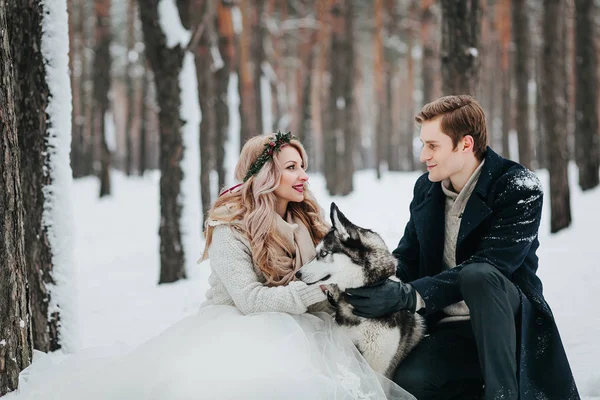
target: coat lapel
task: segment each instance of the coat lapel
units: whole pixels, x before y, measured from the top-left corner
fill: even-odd
[[[503,159],[488,147],[485,156],[485,162],[482,168],[481,173],[474,190],[469,199],[465,208],[461,222],[457,242],[457,255],[461,244],[475,229],[491,215],[492,211],[486,202],[489,193],[493,182],[495,182],[502,172]]]
[[[413,216],[419,244],[421,247],[421,254],[424,258],[424,264],[428,270],[423,272],[430,275],[436,274],[442,270],[444,241],[445,213],[445,196],[441,188],[441,184],[436,181],[430,188],[423,202],[413,209]]]
[[[459,248],[464,239],[484,221],[492,212],[492,211],[483,200],[479,197],[478,193],[474,192],[468,201],[462,218],[457,241],[457,248]]]

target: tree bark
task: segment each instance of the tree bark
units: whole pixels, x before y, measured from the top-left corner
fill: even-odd
[[[593,0],[575,0],[576,14],[576,21],[575,28],[576,32],[575,49],[576,53],[575,62],[576,91],[575,118],[575,138],[576,160],[579,171],[579,184],[583,191],[594,188],[599,185],[600,153],[600,142],[598,116],[597,82],[598,78],[597,67],[597,58],[595,46],[594,23],[595,8]]]
[[[83,153],[82,167],[84,176],[98,175],[97,167],[99,142],[98,137],[99,133],[96,126],[94,92],[94,61],[95,55],[84,50],[96,47],[94,34],[96,23],[95,6],[93,2],[88,2],[82,1],[80,4],[81,17],[82,47],[82,85],[81,106],[84,118],[82,131]]]
[[[308,164],[312,171],[317,170],[318,146],[316,142],[316,134],[313,128],[313,121],[314,117],[311,112],[312,107],[311,96],[314,83],[313,74],[316,74],[316,50],[318,30],[301,27],[299,34],[299,38],[301,42],[299,45],[298,55],[301,68],[297,69],[298,88],[299,108],[297,115],[298,121],[296,130],[299,138],[302,142],[308,154]],[[312,12],[317,13],[317,5],[314,1],[310,1],[302,10],[300,17],[305,18]],[[286,48],[292,47],[291,42]]]
[[[550,184],[551,232],[555,233],[569,226],[571,222],[570,195],[567,166],[569,158],[567,136],[567,103],[565,87],[566,83],[566,60],[565,48],[561,39],[564,32],[564,2],[560,0],[544,0],[543,34],[544,38],[542,61],[542,79],[541,94],[543,111],[542,120],[547,138],[546,142],[548,151]]]
[[[298,136],[302,142],[308,154],[308,164],[313,171],[316,171],[316,152],[315,133],[313,129],[313,117],[311,111],[311,91],[313,83],[313,73],[315,73],[315,62],[316,60],[314,47],[316,35],[304,33],[301,37],[304,42],[300,46],[300,60],[303,71],[301,74],[301,86],[299,118],[298,131]]]
[[[110,72],[111,64],[110,45],[111,41],[110,24],[110,6],[111,0],[95,0],[96,25],[95,36],[95,57],[93,65],[94,71],[94,101],[96,109],[94,113],[95,121],[95,133],[100,135],[101,148],[100,159],[101,168],[100,175],[100,192],[99,196],[103,197],[111,194],[110,166],[111,162],[111,155],[107,140],[107,135],[105,123],[105,116],[109,108],[108,92],[110,85]]]
[[[211,205],[211,188],[210,173],[214,164],[216,129],[216,106],[217,101],[216,92],[215,68],[210,47],[216,46],[216,8],[211,0],[192,0],[191,9],[193,32],[203,23],[204,28],[196,46],[190,48],[194,55],[198,88],[198,98],[202,116],[200,124],[200,178],[202,217],[202,228],[204,225],[204,220]]]
[[[256,96],[255,109],[257,128],[256,134],[260,134],[269,133],[270,127],[265,127],[263,121],[263,107],[270,107],[270,105],[264,105],[262,99],[261,80],[263,76],[262,70],[262,66],[265,61],[265,57],[264,41],[266,34],[266,28],[264,18],[265,4],[265,0],[254,0],[255,16],[252,32],[253,37],[251,45],[252,51],[254,79],[253,77],[254,89]]]
[[[5,1],[0,1],[0,8],[0,46],[0,164],[1,168],[0,177],[0,249],[0,396],[17,389],[19,373],[30,364],[33,350],[29,316],[30,312],[27,294],[26,262],[24,244],[24,219],[23,196],[21,191],[20,162],[20,155],[15,114],[14,91],[14,75],[9,36],[13,28],[8,26],[7,20],[8,8]]]
[[[441,61],[442,89],[444,95],[470,94],[475,95],[479,79],[479,70],[480,62],[478,53],[482,11],[478,0],[442,0],[442,28]]]
[[[329,157],[334,160],[330,174],[326,175],[327,187],[330,195],[348,195],[353,189],[355,126],[353,119],[355,109],[353,93],[354,73],[353,20],[352,2],[336,0],[330,9],[332,22],[331,49],[329,56],[331,83],[329,98],[328,115],[329,125],[325,135],[327,141],[332,141],[327,148],[336,153],[325,156],[326,164]]]
[[[328,56],[330,52],[331,36],[331,16],[329,11],[333,0],[325,0],[316,2],[316,11],[319,24],[316,43],[318,49],[315,60],[315,71],[313,79],[312,99],[311,110],[313,125],[315,157],[316,170],[323,172],[327,182],[329,172],[327,168],[329,162],[328,155],[335,154],[335,150],[328,148],[332,144],[327,140],[331,136],[331,132],[326,132],[330,124],[331,115],[327,112],[330,84],[328,62]]]
[[[253,32],[255,23],[256,7],[250,0],[241,0],[240,9],[241,7],[243,31],[240,37],[240,45],[239,75],[240,119],[241,124],[240,131],[240,144],[242,147],[248,139],[260,133],[259,127],[262,120],[262,114],[257,111],[257,105],[260,100],[260,91],[256,91],[254,68],[258,68],[252,62],[252,56],[251,52],[254,47],[252,42],[254,38]],[[261,116],[259,121],[257,115]]]
[[[375,129],[374,133],[375,145],[375,167],[377,179],[381,179],[383,166],[389,144],[389,133],[386,122],[387,96],[386,88],[388,83],[387,78],[388,66],[384,57],[384,49],[383,38],[384,34],[383,17],[383,7],[382,0],[375,0],[374,6],[375,18],[375,28],[373,34],[374,63],[373,67],[374,79],[374,86],[376,109]],[[333,74],[339,71],[332,71]]]
[[[83,126],[82,91],[82,73],[84,63],[82,57],[83,48],[82,44],[83,28],[82,20],[83,16],[82,8],[78,0],[68,0],[69,32],[69,41],[70,45],[69,60],[69,69],[71,73],[72,111],[72,126],[71,155],[71,165],[73,173],[73,177],[76,178],[84,176],[82,161],[84,156],[83,139]]]
[[[148,97],[148,88],[152,81],[151,77],[152,73],[147,65],[144,54],[142,64],[144,67],[144,74],[141,80],[142,89],[141,100],[141,111],[139,151],[139,157],[138,172],[140,176],[143,176],[148,165],[147,158],[147,145],[149,112],[150,108]]]
[[[134,28],[136,11],[135,8],[135,0],[128,0],[127,23],[127,66],[125,74],[125,83],[127,90],[127,110],[125,136],[126,140],[126,154],[125,171],[127,176],[132,175],[134,166],[133,149],[133,122],[135,115],[135,92],[134,87],[135,81],[132,75],[135,67],[135,62],[130,58],[131,52],[135,51],[135,32]]]
[[[506,158],[511,158],[510,147],[510,135],[512,118],[511,95],[511,84],[512,82],[511,69],[507,68],[501,71],[502,82],[501,91],[501,99],[502,125],[501,140],[502,146],[500,154]]]
[[[421,0],[420,31],[420,39],[422,50],[422,65],[421,69],[422,79],[422,105],[426,104],[434,100],[434,88],[436,69],[436,64],[439,59],[436,49],[436,26],[435,15],[432,10],[434,1],[430,0]]]
[[[159,227],[161,267],[159,283],[173,282],[186,277],[180,225],[181,207],[179,200],[182,172],[180,164],[183,153],[182,130],[182,122],[180,114],[181,100],[180,96],[179,77],[183,64],[184,52],[179,44],[171,48],[167,47],[166,37],[159,23],[158,6],[158,0],[139,0],[143,34],[146,47],[146,56],[154,73],[159,110],[160,142],[160,168],[161,172],[160,187],[161,218]]]
[[[413,148],[413,138],[415,130],[415,122],[414,118],[415,114],[414,90],[415,80],[415,65],[412,53],[416,40],[416,32],[409,27],[406,32],[407,37],[406,40],[407,44],[406,63],[407,84],[406,89],[406,106],[405,129],[398,129],[399,132],[405,132],[400,137],[398,141],[399,145],[403,151],[403,156],[400,165],[404,171],[413,171],[415,167],[415,162]],[[410,3],[409,12],[409,19],[414,18],[417,11],[417,5],[415,0]],[[396,27],[400,20],[396,12],[392,12],[394,19],[392,22]],[[433,89],[433,77],[429,77],[431,86],[429,95],[432,95]],[[428,62],[432,63],[435,67],[435,58],[431,58]],[[394,141],[391,147],[396,146]],[[431,65],[426,68],[433,68]],[[397,67],[393,69],[397,72]],[[396,135],[395,131],[392,135]],[[425,79],[425,74],[422,78]]]
[[[510,135],[512,119],[512,103],[511,94],[512,80],[511,55],[510,49],[511,45],[511,21],[510,14],[511,0],[501,0],[497,5],[497,20],[500,39],[499,47],[500,57],[500,67],[502,83],[501,88],[501,113],[502,123],[501,140],[502,146],[500,154],[507,158],[511,158],[510,147]]]
[[[217,172],[218,180],[218,187],[223,188],[226,183],[225,147],[229,136],[229,120],[228,91],[230,75],[233,69],[235,58],[235,52],[234,33],[231,7],[225,5],[223,1],[219,1],[217,8],[217,19],[218,41],[219,50],[224,65],[215,72],[216,88],[216,97],[215,112],[216,116],[215,139],[215,168]]]
[[[531,73],[530,63],[531,51],[530,39],[531,35],[529,19],[526,0],[512,0],[513,33],[515,53],[515,73],[516,95],[515,123],[518,140],[519,163],[532,170],[532,162],[533,154],[530,124],[529,89],[528,90]]]
[[[536,92],[536,113],[537,125],[536,148],[537,160],[538,168],[546,169],[548,164],[548,158],[547,154],[548,148],[546,144],[546,135],[543,120],[543,102],[541,96],[542,79],[541,66],[536,66],[537,71],[536,84],[537,89]],[[537,63],[541,65],[540,57],[541,59],[541,51],[537,58],[538,59]]]
[[[41,52],[43,8],[42,3],[38,0],[30,3],[26,6],[14,4],[9,19],[10,39],[13,57],[15,84],[14,100],[21,159],[21,188],[23,196],[26,257],[33,340],[34,348],[43,352],[54,351],[60,348],[58,333],[59,312],[49,314],[50,294],[46,288],[54,283],[52,257],[47,228],[44,224],[43,217],[45,209],[44,187],[52,183],[52,178],[48,172],[50,165],[48,143],[48,127],[46,110],[50,93],[46,80],[46,73],[43,56]],[[29,34],[23,35],[23,30]]]

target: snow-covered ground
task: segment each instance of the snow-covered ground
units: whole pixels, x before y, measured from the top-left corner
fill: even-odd
[[[76,238],[74,256],[78,279],[76,295],[78,300],[77,317],[81,347],[114,346],[117,342],[127,347],[135,346],[157,334],[183,317],[196,311],[204,298],[209,270],[206,263],[196,264],[204,245],[198,231],[187,241],[198,244],[191,254],[186,254],[189,280],[158,286],[159,267],[158,238],[159,207],[158,174],[151,173],[142,178],[126,178],[116,171],[113,176],[113,197],[97,199],[98,182],[91,178],[75,181],[73,192]],[[549,235],[549,197],[546,201],[540,237],[540,275],[544,284],[546,297],[554,311],[581,394],[587,399],[600,399],[600,320],[595,306],[600,305],[600,281],[596,276],[600,250],[596,231],[600,223],[600,214],[596,208],[600,203],[600,189],[583,194],[574,184],[572,194],[573,226],[557,235]],[[354,193],[349,196],[332,198],[326,194],[323,178],[317,174],[310,177],[311,187],[323,207],[328,210],[330,201],[335,202],[351,221],[381,233],[390,248],[394,247],[401,236],[408,216],[408,207],[417,173],[390,173],[377,182],[373,171],[356,173]],[[200,207],[186,216],[199,221]],[[542,170],[539,174],[547,189],[547,174]],[[186,222],[186,226],[199,226],[199,222]],[[571,171],[572,181],[576,181],[575,171]]]

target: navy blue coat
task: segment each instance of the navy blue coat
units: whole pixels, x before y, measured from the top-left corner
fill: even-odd
[[[534,174],[519,164],[502,158],[488,147],[480,177],[463,213],[457,242],[456,257],[457,267],[450,269],[443,268],[443,258],[445,223],[445,197],[440,184],[429,181],[427,172],[418,179],[414,188],[414,197],[410,205],[410,218],[402,238],[393,253],[399,261],[397,275],[405,282],[410,282],[424,299],[428,316],[433,317],[440,315],[443,308],[462,299],[457,282],[458,273],[466,264],[482,262],[488,263],[495,267],[519,288],[521,295],[521,307],[518,340],[518,353],[520,399],[570,400],[580,399],[552,313],[542,294],[542,284],[536,274],[539,262],[535,252],[539,246],[538,233],[541,217],[543,194],[539,180]]]

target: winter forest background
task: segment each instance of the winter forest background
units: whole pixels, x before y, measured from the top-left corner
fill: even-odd
[[[132,347],[197,309],[207,286],[208,266],[195,264],[203,248],[203,216],[222,188],[234,184],[233,169],[241,144],[255,134],[291,130],[307,147],[312,188],[325,209],[333,198],[350,219],[379,232],[392,248],[402,235],[414,182],[423,169],[418,160],[420,145],[414,117],[422,105],[444,94],[472,93],[486,110],[491,147],[504,156],[518,161],[539,174],[547,194],[540,236],[540,272],[583,397],[600,399],[599,346],[600,324],[594,304],[600,304],[600,289],[594,268],[600,255],[597,243],[600,155],[598,116],[598,47],[600,43],[599,3],[592,0],[111,0],[0,0],[0,397],[18,386],[19,372],[30,364],[35,350],[54,357],[120,341]],[[407,212],[396,217],[400,206]]]

